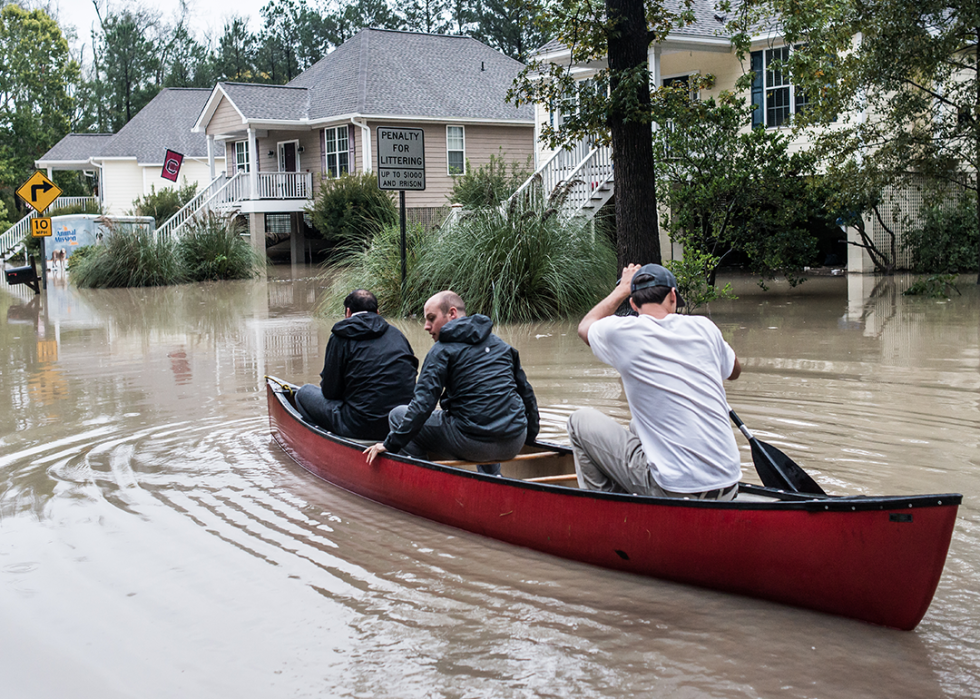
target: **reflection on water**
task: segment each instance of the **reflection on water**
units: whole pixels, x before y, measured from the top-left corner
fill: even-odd
[[[764,294],[748,279],[734,279],[740,300],[713,304],[710,311],[746,369],[729,387],[729,401],[755,433],[791,454],[831,493],[962,492],[965,496],[944,576],[927,617],[914,633],[892,632],[837,618],[573,564],[456,531],[375,505],[318,482],[283,455],[269,438],[262,376],[271,374],[298,381],[316,381],[331,323],[310,318],[322,286],[313,268],[283,268],[263,280],[156,289],[79,291],[56,278],[41,297],[0,286],[0,599],[0,659],[5,697],[536,696],[980,696],[980,514],[980,335],[978,289],[965,277],[961,296],[946,302],[901,296],[908,279],[824,278]],[[629,413],[618,377],[577,339],[574,322],[544,322],[496,329],[519,351],[542,408],[543,437],[565,441],[564,422],[571,410],[589,404],[626,421]],[[421,357],[432,344],[417,320],[396,321]],[[747,449],[742,456],[746,480],[757,481]]]

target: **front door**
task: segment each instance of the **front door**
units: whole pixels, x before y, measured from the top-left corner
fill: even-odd
[[[279,168],[280,172],[297,172],[296,142],[284,142],[279,144]]]

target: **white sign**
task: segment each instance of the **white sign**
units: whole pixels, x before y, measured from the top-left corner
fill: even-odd
[[[423,130],[419,128],[403,128],[377,127],[378,151],[378,176],[379,188],[383,190],[403,190],[420,191],[425,189],[425,175]]]

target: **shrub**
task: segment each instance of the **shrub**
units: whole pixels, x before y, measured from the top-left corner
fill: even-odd
[[[426,299],[442,289],[453,289],[465,299],[469,313],[483,313],[500,322],[523,321],[567,316],[587,311],[614,286],[616,270],[616,253],[604,236],[594,234],[587,222],[563,222],[549,211],[515,206],[506,211],[496,207],[469,212],[451,229],[429,232],[414,228],[408,242],[409,272],[403,297],[400,288],[400,263],[397,226],[381,231],[361,255],[347,257],[348,266],[336,279],[329,303],[358,286],[373,290],[384,312],[404,314],[420,313]]]
[[[256,275],[262,262],[258,255],[248,242],[241,237],[242,225],[232,220],[227,220],[212,213],[189,226],[189,231],[179,239],[176,250],[181,268],[188,280],[197,281],[252,278]]]
[[[104,213],[102,205],[95,199],[62,207],[55,208],[48,211],[46,215],[53,216],[60,216],[76,214],[84,214],[101,215]]]
[[[133,208],[129,215],[144,216],[152,216],[155,220],[157,228],[161,226],[175,214],[196,195],[197,183],[188,184],[185,178],[184,185],[178,188],[166,187],[157,192],[151,184],[151,193],[141,198],[137,198],[133,203]]]
[[[449,196],[451,202],[461,204],[464,208],[471,209],[496,206],[510,197],[532,174],[532,160],[530,156],[524,164],[516,162],[511,163],[509,173],[503,150],[501,148],[498,156],[491,155],[490,162],[473,172],[467,160],[465,174],[453,177],[453,188]]]
[[[138,227],[134,232],[110,231],[100,245],[92,246],[94,250],[72,264],[72,279],[80,287],[97,288],[156,286],[180,283],[186,280],[175,255],[175,243],[166,239],[155,239],[144,227]]]
[[[345,248],[355,245],[364,246],[376,234],[386,226],[394,225],[398,220],[397,208],[389,195],[378,187],[376,175],[371,173],[345,174],[338,178],[323,180],[316,198],[307,211],[311,216],[315,228],[322,238]]]
[[[950,297],[950,291],[955,291],[959,296],[961,293],[956,285],[956,275],[952,274],[934,274],[927,277],[921,277],[915,280],[903,293],[903,295],[913,296],[918,295],[926,296],[932,298],[943,298],[948,300]]]
[[[691,247],[684,249],[683,260],[666,261],[664,265],[675,275],[678,285],[678,291],[686,302],[686,306],[679,311],[690,315],[699,307],[717,299],[736,299],[729,282],[719,291],[712,282],[713,274],[720,263],[719,258]]]
[[[910,253],[912,269],[916,272],[938,274],[953,274],[977,271],[977,250],[980,239],[976,209],[965,196],[952,208],[937,206],[923,207],[923,225],[906,233],[902,241],[902,247]]]

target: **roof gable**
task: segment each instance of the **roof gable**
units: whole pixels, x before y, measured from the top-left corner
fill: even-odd
[[[166,150],[171,149],[187,157],[202,158],[207,156],[207,140],[204,134],[192,132],[192,128],[211,91],[203,88],[165,88],[102,147],[96,157],[103,158],[135,158],[140,163],[154,164],[163,162]],[[219,157],[223,156],[223,151],[219,145],[214,154]]]

